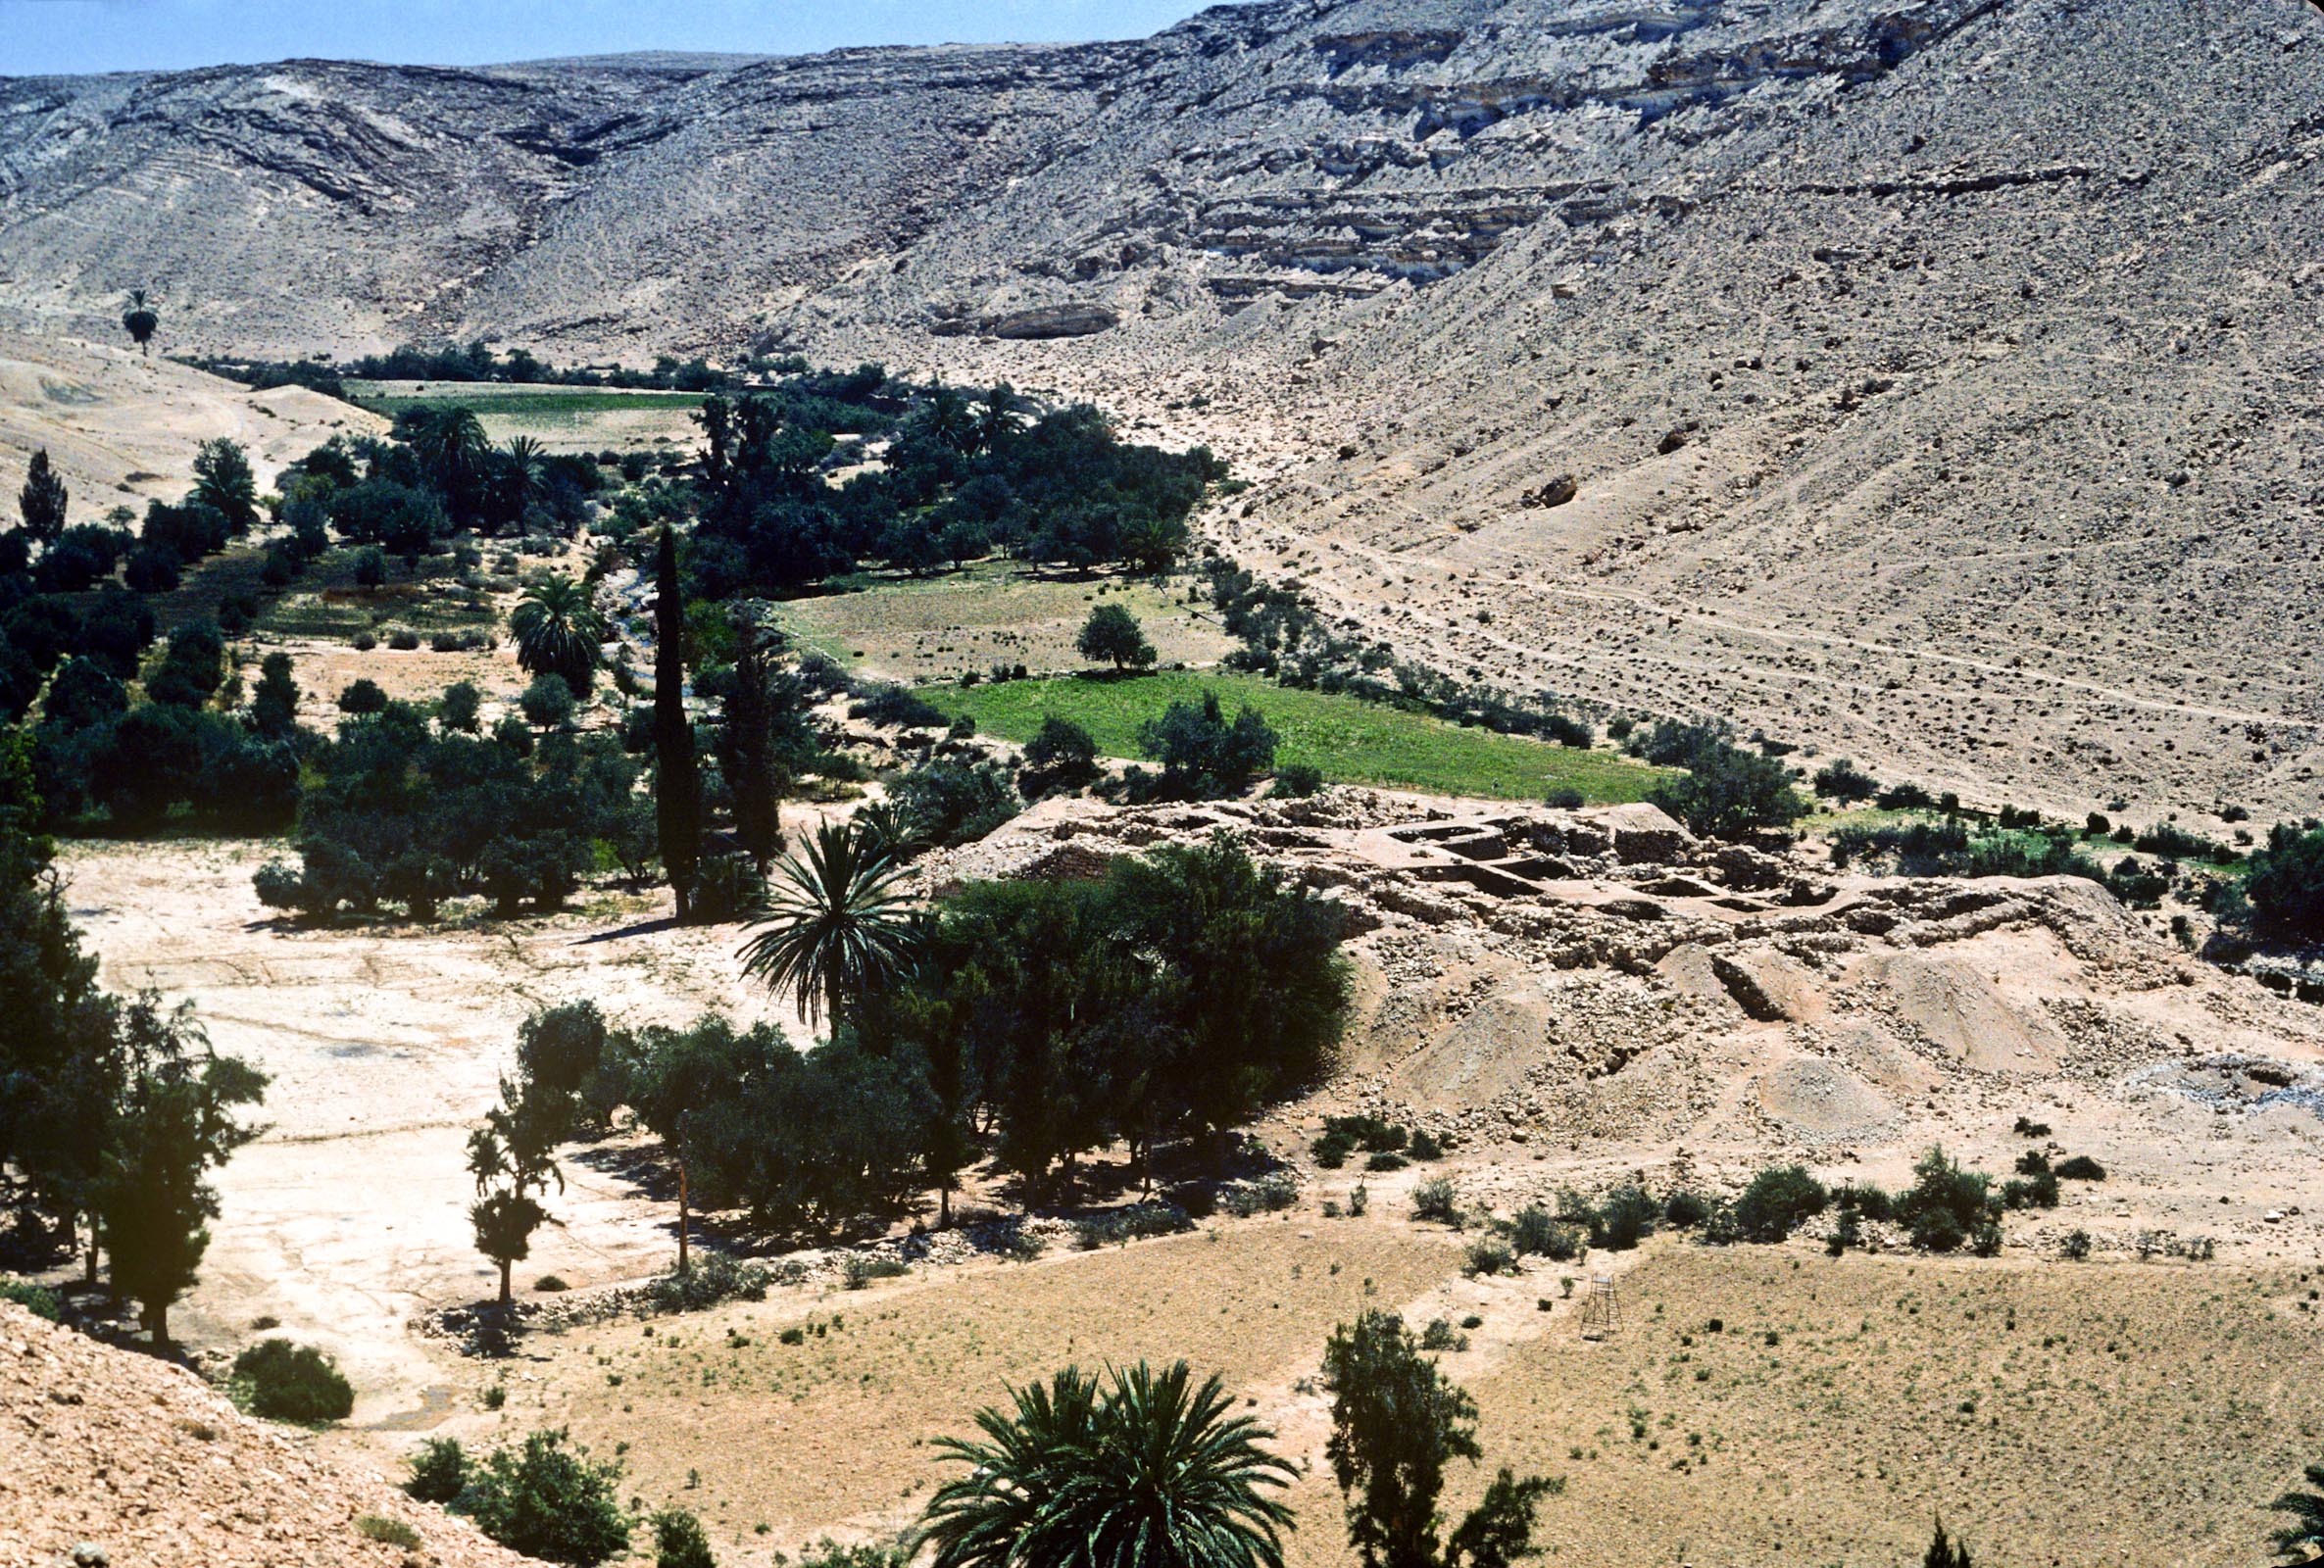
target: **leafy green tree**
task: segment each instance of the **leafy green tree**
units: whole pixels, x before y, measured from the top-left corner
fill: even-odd
[[[1007,774],[991,761],[967,762],[941,758],[915,768],[895,783],[892,797],[902,829],[901,844],[893,836],[884,841],[897,852],[950,847],[981,839],[1017,814],[1023,806]]]
[[[570,726],[576,706],[573,690],[562,676],[554,673],[543,673],[535,678],[519,698],[519,707],[528,723],[539,729],[561,730]]]
[[[618,1462],[594,1462],[568,1446],[568,1432],[562,1429],[530,1433],[518,1448],[501,1447],[470,1465],[466,1487],[456,1501],[457,1510],[470,1517],[488,1538],[518,1552],[549,1562],[589,1568],[628,1550],[633,1524],[618,1502],[620,1472]]]
[[[146,291],[142,288],[131,290],[129,307],[122,318],[123,326],[144,355],[150,357],[150,342],[158,330],[159,318],[158,312],[149,305]]]
[[[313,1346],[300,1346],[284,1338],[271,1338],[238,1352],[232,1365],[232,1381],[248,1392],[248,1407],[258,1415],[272,1419],[303,1423],[317,1423],[343,1419],[353,1411],[354,1391],[331,1357]]]
[[[1045,717],[1041,728],[1025,748],[1018,785],[1030,800],[1055,790],[1082,788],[1096,778],[1096,744],[1087,730],[1078,724],[1052,714]]]
[[[1214,691],[1206,690],[1202,704],[1172,703],[1161,718],[1144,724],[1139,735],[1141,750],[1163,764],[1161,792],[1166,799],[1209,800],[1237,796],[1272,765],[1278,738],[1259,710],[1246,705],[1229,725]]]
[[[813,1025],[827,1017],[836,1029],[848,1001],[894,979],[903,964],[914,926],[903,885],[904,871],[864,833],[847,824],[824,823],[800,854],[787,854],[777,860],[769,914],[757,924],[763,928],[743,949],[745,972],[763,978],[776,993],[792,993]]]
[[[472,682],[461,681],[445,689],[438,706],[438,720],[445,730],[472,735],[478,731],[480,719],[481,692]]]
[[[969,1467],[970,1474],[948,1483],[931,1497],[924,1518],[924,1537],[935,1544],[934,1568],[1009,1568],[1015,1564],[1074,1563],[1091,1568],[1281,1568],[1281,1534],[1293,1527],[1292,1511],[1269,1492],[1289,1486],[1298,1467],[1264,1446],[1273,1435],[1249,1418],[1232,1415],[1233,1401],[1215,1374],[1198,1388],[1183,1360],[1157,1374],[1145,1364],[1113,1373],[1106,1389],[1072,1368],[1014,1393],[1011,1413],[988,1407],[976,1416],[985,1441],[941,1440],[944,1456]]]
[[[550,575],[528,585],[509,620],[520,666],[534,675],[553,674],[561,676],[576,696],[589,692],[608,632],[604,619],[591,603],[587,587],[576,578]]]
[[[777,635],[747,611],[736,607],[729,612],[735,657],[725,691],[717,747],[722,775],[732,795],[736,839],[763,873],[782,843],[778,806],[795,781],[797,760],[813,749],[814,738],[804,719],[807,699],[798,681],[774,668],[769,646]]]
[[[702,808],[692,727],[685,709],[684,609],[672,524],[665,521],[657,545],[656,659],[654,732],[657,760],[656,798],[660,853],[674,893],[677,919],[687,921],[701,832]]]
[[[25,481],[19,493],[19,503],[24,530],[30,540],[44,544],[58,538],[66,528],[69,493],[60,476],[54,472],[46,448],[35,450],[29,463]]]
[[[1438,1504],[1450,1459],[1480,1460],[1474,1400],[1424,1355],[1399,1316],[1375,1308],[1334,1331],[1324,1350],[1323,1383],[1333,1397],[1333,1431],[1326,1449],[1337,1482],[1345,1494],[1349,1539],[1366,1568],[1504,1568],[1529,1550],[1538,1498],[1563,1489],[1547,1478],[1516,1479],[1507,1467],[1499,1472],[1484,1497],[1444,1542]]]
[[[1086,658],[1111,661],[1117,672],[1130,667],[1144,668],[1154,663],[1157,655],[1134,614],[1122,604],[1109,603],[1094,607],[1079,633],[1075,648]]]
[[[274,650],[262,659],[260,678],[253,690],[249,712],[251,726],[258,734],[273,739],[287,738],[296,732],[299,694],[289,654]]]
[[[748,1058],[732,1029],[707,1022],[688,1029],[654,1028],[616,1039],[615,1054],[622,1062],[624,1096],[638,1120],[661,1139],[677,1172],[677,1272],[684,1275],[690,1267],[688,1219],[694,1172],[715,1134],[721,1107],[748,1067]]]
[[[458,1439],[430,1438],[423,1441],[411,1459],[412,1475],[401,1485],[406,1494],[417,1500],[441,1504],[451,1504],[466,1488],[469,1471],[468,1458]]]
[[[1737,1232],[1745,1242],[1777,1243],[1784,1241],[1805,1220],[1825,1210],[1831,1195],[1804,1166],[1768,1167],[1759,1171],[1737,1199],[1732,1211]]]
[[[1761,830],[1787,826],[1807,811],[1807,803],[1794,790],[1789,772],[1778,759],[1741,749],[1713,734],[1687,756],[1685,773],[1656,787],[1648,798],[1699,835],[1735,839]]]
[[[1914,1166],[1915,1184],[1894,1200],[1895,1216],[1905,1225],[1915,1246],[1929,1251],[1948,1252],[1969,1244],[1986,1256],[2000,1250],[2002,1201],[1987,1174],[1961,1167],[1934,1146]]]
[[[2253,930],[2262,937],[2303,943],[2324,940],[2324,827],[2279,823],[2271,828],[2267,844],[2253,853],[2240,890]]]
[[[223,683],[225,676],[223,640],[217,624],[206,620],[188,621],[172,633],[160,663],[146,681],[147,696],[159,704],[193,709],[202,708]]]
[[[207,1222],[219,1214],[219,1198],[206,1176],[261,1131],[236,1119],[236,1108],[261,1102],[267,1078],[238,1058],[215,1054],[193,1018],[190,1003],[166,1012],[150,992],[123,1010],[121,1031],[126,1065],[122,1102],[112,1118],[93,1202],[113,1256],[112,1278],[116,1291],[140,1302],[142,1320],[157,1345],[168,1343],[168,1309],[193,1283],[210,1239]]]
[[[201,442],[193,462],[195,484],[190,499],[217,512],[226,522],[230,534],[239,537],[256,523],[258,514],[256,478],[243,447],[229,438],[220,437]]]
[[[2306,1482],[2318,1490],[2311,1492],[2289,1491],[2269,1505],[2271,1510],[2289,1514],[2292,1522],[2272,1535],[2272,1542],[2285,1552],[2304,1552],[2312,1558],[2324,1554],[2324,1462],[2307,1464],[2303,1471]]]
[[[562,1192],[565,1181],[552,1153],[569,1127],[569,1098],[504,1078],[500,1087],[500,1102],[487,1112],[484,1124],[471,1132],[468,1146],[468,1167],[478,1197],[470,1210],[476,1246],[499,1269],[499,1303],[505,1308],[513,1301],[512,1269],[529,1254],[529,1238],[549,1216],[534,1195],[544,1194],[552,1181]]]

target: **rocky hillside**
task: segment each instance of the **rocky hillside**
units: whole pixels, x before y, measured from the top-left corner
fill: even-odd
[[[32,1568],[63,1564],[147,1568],[520,1568],[534,1560],[493,1545],[466,1522],[410,1499],[376,1476],[359,1474],[320,1458],[306,1433],[247,1417],[182,1368],[102,1345],[0,1301],[0,1564]],[[418,1539],[417,1546],[400,1545],[399,1525]]]
[[[858,51],[788,61],[628,59],[456,73],[305,63],[166,75],[0,81],[0,311],[29,322],[102,331],[131,283],[160,285],[177,344],[292,353],[487,333],[568,355],[786,348],[1084,392],[1228,449],[1264,483],[1214,524],[1236,554],[1299,573],[1338,612],[1441,665],[1620,704],[1725,715],[1970,795],[2070,808],[2313,809],[2324,708],[2313,660],[2324,517],[2324,270],[2312,235],[2324,184],[2324,13],[2304,0],[1282,0],[1211,11],[1146,42],[1063,48]]]

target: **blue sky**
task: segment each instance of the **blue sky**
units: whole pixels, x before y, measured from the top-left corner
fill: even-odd
[[[424,64],[469,65],[649,49],[795,53],[851,45],[1120,38],[1147,35],[1205,8],[1195,0],[0,0],[0,75],[178,68],[310,56]]]

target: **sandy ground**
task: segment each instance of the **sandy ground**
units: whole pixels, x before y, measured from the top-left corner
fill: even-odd
[[[62,857],[74,916],[103,959],[106,985],[194,999],[214,1045],[251,1059],[272,1077],[264,1112],[270,1130],[219,1176],[223,1206],[200,1287],[173,1324],[190,1344],[234,1344],[263,1313],[338,1353],[364,1393],[358,1422],[387,1416],[439,1376],[404,1323],[419,1307],[487,1295],[494,1278],[470,1243],[464,1144],[512,1060],[517,1025],[537,1006],[585,998],[623,1019],[681,1022],[714,1007],[747,1021],[772,1014],[766,994],[743,981],[733,957],[740,928],[671,929],[665,893],[595,895],[566,915],[422,932],[386,927],[313,932],[280,927],[255,899],[250,874],[282,845],[74,846]],[[556,1209],[563,1225],[542,1233],[521,1281],[554,1271],[577,1286],[654,1271],[668,1247],[662,1214],[631,1187],[571,1162]]]
[[[45,448],[71,490],[71,522],[94,522],[119,504],[142,513],[146,499],[178,500],[190,484],[192,459],[200,441],[224,436],[247,448],[264,491],[281,467],[336,433],[383,432],[385,420],[299,387],[257,392],[161,358],[144,358],[130,348],[0,330],[0,479],[11,496],[33,450]]]

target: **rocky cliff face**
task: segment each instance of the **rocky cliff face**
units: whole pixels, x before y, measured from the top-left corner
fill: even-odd
[[[1279,0],[1212,11],[1146,42],[1089,47],[853,52],[790,61],[626,60],[453,73],[308,64],[166,76],[0,82],[0,312],[107,330],[124,287],[161,280],[179,344],[291,352],[492,333],[562,355],[793,347],[1085,393],[1228,450],[1264,483],[1213,525],[1234,552],[1296,573],[1343,615],[1442,665],[1656,710],[1722,713],[1991,801],[2312,810],[2324,710],[2312,659],[2324,510],[2323,16],[2299,0]]]

